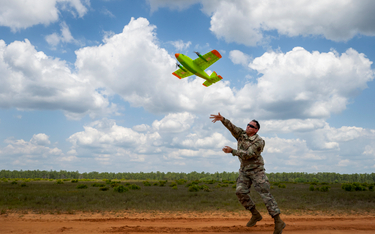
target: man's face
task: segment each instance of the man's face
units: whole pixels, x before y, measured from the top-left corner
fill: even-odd
[[[246,133],[248,136],[252,136],[256,134],[258,132],[257,125],[255,122],[251,121],[247,126],[246,129]]]

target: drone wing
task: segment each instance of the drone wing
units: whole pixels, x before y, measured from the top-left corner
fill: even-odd
[[[187,70],[184,70],[180,68],[181,69],[179,69],[172,73],[174,75],[180,79],[185,78],[189,76],[193,75],[193,73]]]
[[[199,57],[193,61],[199,66],[202,70],[204,70],[206,69],[217,61],[221,58],[222,58],[221,54],[216,50],[211,50],[213,51],[209,52],[202,56],[205,59],[203,59],[200,57]]]

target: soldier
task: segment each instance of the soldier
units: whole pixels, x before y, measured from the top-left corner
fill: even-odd
[[[254,184],[254,188],[261,196],[265,204],[270,215],[274,218],[275,224],[274,234],[281,234],[286,225],[280,218],[280,210],[274,198],[270,192],[270,183],[265,173],[264,162],[261,153],[265,145],[265,141],[257,134],[260,128],[258,121],[252,120],[247,126],[245,131],[241,128],[237,127],[218,113],[218,115],[211,115],[212,122],[221,121],[226,128],[231,132],[238,142],[236,150],[226,145],[222,150],[226,153],[232,153],[233,156],[237,156],[241,164],[239,171],[239,175],[236,186],[236,194],[241,204],[253,214],[246,226],[251,227],[253,226],[262,219],[261,214],[256,210],[255,205],[250,196],[250,189],[252,184]]]

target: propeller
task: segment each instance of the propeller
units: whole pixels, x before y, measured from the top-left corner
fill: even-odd
[[[182,66],[180,64],[176,62],[176,68],[180,68]]]
[[[197,54],[197,56],[200,56],[200,53],[195,51],[193,52]]]

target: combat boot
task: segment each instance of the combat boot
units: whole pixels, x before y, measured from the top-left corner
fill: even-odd
[[[248,223],[246,225],[247,227],[251,227],[255,225],[258,221],[262,220],[262,216],[261,215],[255,208],[255,205],[254,207],[250,209],[250,210],[252,214],[252,216]]]
[[[279,216],[279,214],[278,214],[274,216],[275,228],[273,234],[282,234],[282,232],[286,225],[281,219]]]

